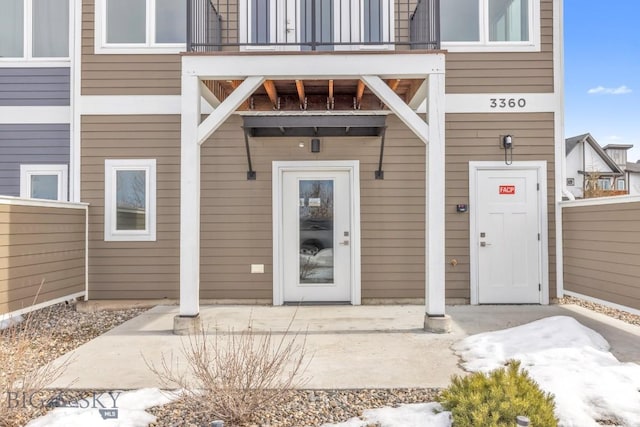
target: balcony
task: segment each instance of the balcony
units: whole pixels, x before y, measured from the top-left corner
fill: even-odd
[[[187,52],[243,51],[247,52],[284,51],[302,51],[399,50],[422,49],[435,50],[440,48],[439,0],[188,0],[187,13]]]

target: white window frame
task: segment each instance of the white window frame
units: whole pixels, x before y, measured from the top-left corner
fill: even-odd
[[[464,41],[460,42],[442,41],[441,48],[452,52],[538,52],[541,48],[541,39],[540,30],[541,26],[540,15],[540,0],[529,0],[529,41],[518,42],[514,41],[504,42],[495,42],[489,41],[489,0],[478,0],[480,9],[479,17],[480,41]]]
[[[105,159],[105,166],[104,223],[104,241],[156,241],[156,161],[155,159]],[[117,220],[117,196],[116,173],[123,170],[128,171],[145,171],[145,204],[146,208],[145,217],[145,230],[116,230]]]
[[[626,180],[624,179],[617,179],[615,185],[615,189],[620,191],[625,190],[626,190]]]
[[[68,201],[68,166],[65,164],[20,164],[20,197],[25,198],[32,199],[31,194],[31,176],[43,176],[54,175],[57,177],[58,181],[57,201]]]
[[[146,0],[146,43],[107,43],[107,26],[106,22],[107,14],[107,0],[95,0],[94,25],[95,25],[94,48],[96,54],[169,54],[180,53],[186,51],[186,43],[157,43],[151,42],[155,37],[156,24],[155,19],[155,0]]]
[[[10,58],[0,57],[0,67],[10,63],[20,63],[15,66],[34,66],[34,64],[47,63],[45,66],[69,66],[71,54],[73,47],[73,38],[71,29],[74,21],[73,11],[74,3],[72,0],[68,0],[69,26],[67,29],[68,49],[68,55],[65,57],[33,57],[33,0],[24,0],[23,27],[23,56]],[[55,60],[57,64],[50,63]]]

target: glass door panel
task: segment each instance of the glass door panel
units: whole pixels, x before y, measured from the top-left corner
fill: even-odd
[[[299,187],[299,276],[301,284],[314,283],[334,283],[334,185],[333,180],[299,180]]]

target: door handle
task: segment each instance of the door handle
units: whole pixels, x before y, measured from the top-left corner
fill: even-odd
[[[350,245],[349,244],[349,240],[345,240],[341,242],[340,241],[339,245],[346,246]]]
[[[480,246],[482,247],[491,246],[491,244],[486,242],[480,242]]]

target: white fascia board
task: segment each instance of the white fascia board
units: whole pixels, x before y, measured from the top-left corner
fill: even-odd
[[[446,108],[446,113],[535,113],[556,112],[558,109],[558,99],[554,93],[483,93],[479,94],[447,94],[445,98]]]
[[[8,205],[29,206],[51,208],[81,209],[87,209],[89,205],[88,203],[79,203],[62,201],[46,200],[24,198],[9,196],[0,196],[0,205]]]
[[[621,196],[600,197],[596,198],[583,199],[579,199],[572,201],[563,201],[559,203],[560,208],[565,208],[587,206],[599,206],[617,204],[636,203],[640,203],[640,196],[621,195]]]
[[[99,96],[84,96],[80,97],[80,114],[85,115],[152,115],[156,114],[161,115],[181,115],[181,95],[135,95],[131,96],[123,95],[101,95]],[[201,101],[201,109],[203,113],[209,114],[214,110],[203,98]]]
[[[182,57],[182,74],[195,75],[203,79],[236,79],[240,77],[261,76],[272,80],[297,78],[302,79],[333,79],[358,78],[362,75],[375,75],[385,78],[424,78],[429,74],[445,74],[445,53],[421,54],[340,54],[296,55],[271,53],[264,55],[247,55],[213,56],[187,55]]]
[[[402,121],[426,144],[428,144],[429,132],[429,127],[425,121],[416,113],[378,76],[366,75],[362,75],[361,79],[373,93],[395,113],[398,118]]]
[[[66,124],[71,122],[71,106],[0,106],[0,124]]]

